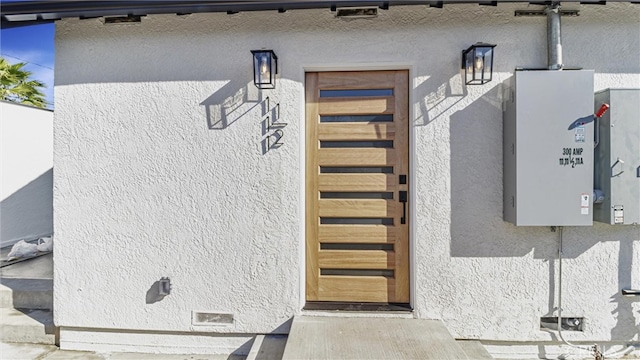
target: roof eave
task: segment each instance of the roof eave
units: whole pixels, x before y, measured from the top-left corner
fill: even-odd
[[[401,0],[381,1],[359,0],[301,0],[279,1],[222,1],[218,0],[200,1],[90,1],[66,1],[42,1],[4,2],[0,10],[1,28],[8,28],[38,24],[49,23],[65,18],[89,18],[124,15],[181,14],[211,12],[222,12],[233,13],[251,11],[280,11],[306,9],[329,8],[357,6],[376,6],[384,9],[390,6],[405,5],[418,5],[440,7],[444,4],[466,4],[475,3],[481,5],[496,5],[500,3],[513,3],[517,2],[543,5],[552,1],[536,1],[510,0],[488,1],[450,0],[441,1]],[[577,2],[589,4],[603,4],[602,0],[567,0],[564,2]],[[630,3],[639,3],[640,0],[634,0]]]

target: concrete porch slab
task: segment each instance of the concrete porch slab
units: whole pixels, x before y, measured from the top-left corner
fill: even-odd
[[[250,351],[245,360],[281,360],[288,338],[287,335],[278,335],[271,334],[267,335],[257,335],[253,343]]]
[[[4,265],[0,270],[0,308],[42,309],[47,310],[52,310],[53,304],[53,253],[48,253],[38,257],[26,259],[22,261]],[[6,254],[1,255],[6,258]],[[3,251],[7,251],[6,247]]]
[[[49,310],[53,310],[53,281],[50,279],[32,279],[10,278],[0,278],[0,308],[42,309]]]
[[[7,308],[0,308],[0,342],[30,343],[52,345],[56,343],[56,329],[53,323],[53,315],[50,311],[40,310],[19,310]]]
[[[475,359],[479,360],[484,359],[494,359],[479,341],[467,340],[458,340],[457,342],[470,359]]]
[[[298,316],[294,318],[290,334],[283,355],[283,360],[324,359],[385,359],[389,360],[400,359],[437,359],[441,360],[448,359],[462,360],[470,359],[440,321],[434,320],[407,319],[397,318],[366,318]]]

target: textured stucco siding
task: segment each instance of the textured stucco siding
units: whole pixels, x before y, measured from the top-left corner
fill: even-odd
[[[512,12],[525,4],[496,6],[451,5],[439,10],[422,6],[392,7],[374,19],[347,21],[336,19],[329,10],[154,16],[144,17],[141,24],[105,25],[98,19],[59,21],[56,28],[56,80],[54,213],[58,242],[55,254],[55,323],[64,328],[130,329],[172,332],[264,333],[287,330],[287,321],[302,310],[304,281],[304,70],[409,69],[411,78],[412,300],[415,317],[442,319],[455,337],[504,341],[537,341],[554,339],[551,333],[539,331],[539,317],[553,314],[556,293],[558,233],[547,228],[515,227],[502,220],[502,86],[516,68],[546,66],[546,21],[544,17],[515,18]],[[620,297],[620,288],[640,287],[640,227],[598,225],[564,230],[563,314],[586,317],[585,332],[565,335],[572,340],[639,341],[640,303]],[[567,5],[581,10],[581,16],[563,19],[564,64],[595,70],[595,91],[609,87],[640,87],[640,6],[610,2],[605,6]],[[460,51],[479,40],[496,44],[494,81],[484,86],[462,86],[460,67]],[[259,92],[252,83],[251,49],[274,49],[280,60],[280,73],[276,90]],[[268,150],[263,122],[277,104],[284,127],[283,146]],[[231,326],[195,326],[190,323],[192,310],[234,313],[235,321]],[[160,301],[149,303],[148,291],[160,277],[171,277],[172,293]]]
[[[0,247],[9,246],[22,239],[31,240],[51,234],[53,230],[53,115],[53,111],[4,101],[0,101],[0,231]]]

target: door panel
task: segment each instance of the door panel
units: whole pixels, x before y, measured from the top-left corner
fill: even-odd
[[[363,124],[357,123],[321,123],[318,127],[318,132],[319,140],[323,141],[354,140],[369,140],[373,141],[381,139],[394,140],[395,136],[395,125],[392,123],[381,123],[372,125],[367,123]]]
[[[376,191],[394,191],[397,185],[396,180],[396,176],[384,174],[357,174],[343,173],[341,174],[320,174],[318,177],[318,183],[319,191]]]
[[[369,72],[338,72],[306,73],[306,126],[307,132],[306,203],[306,301],[409,303],[409,282],[408,195],[408,71],[373,71]]]
[[[343,115],[347,114],[352,115],[389,114],[394,113],[395,104],[394,97],[374,97],[370,98],[319,98],[319,109],[322,114],[326,116],[333,115]]]
[[[357,302],[372,302],[381,303],[390,302],[389,298],[395,298],[396,286],[395,281],[392,277],[374,276],[322,276],[319,280],[318,288],[317,292],[322,295],[322,301],[331,301],[342,302],[346,301]],[[345,300],[345,295],[349,296]]]

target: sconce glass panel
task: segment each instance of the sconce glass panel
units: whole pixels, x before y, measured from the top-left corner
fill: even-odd
[[[477,43],[462,52],[462,67],[465,71],[465,84],[470,85],[479,85],[487,83],[492,80],[493,60],[493,49],[496,45],[484,43]]]
[[[254,77],[254,83],[257,88],[262,89],[274,89],[276,85],[276,74],[278,73],[277,62],[277,57],[273,50],[252,50],[253,57]]]

